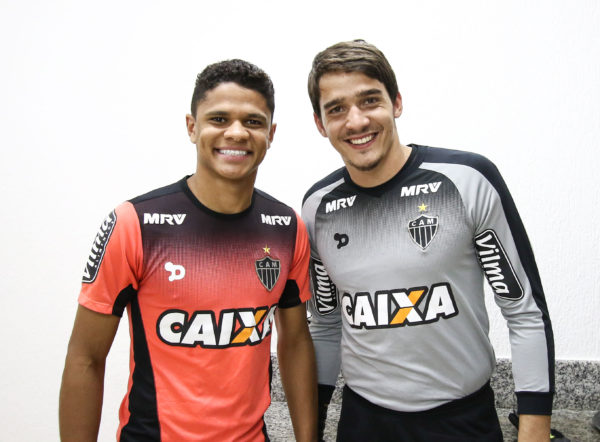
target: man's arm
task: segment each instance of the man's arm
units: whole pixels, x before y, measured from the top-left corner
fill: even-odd
[[[518,442],[548,442],[550,438],[551,426],[551,417],[542,415],[531,415],[521,414],[519,417]]]
[[[59,403],[59,418],[60,434],[62,442],[75,441],[81,442],[97,440],[102,404],[105,361],[117,330],[120,318],[116,316],[97,313],[79,305],[77,312],[71,337],[69,342],[62,382]]]
[[[308,441],[312,442],[317,440],[317,388],[315,358],[313,344],[308,330],[305,303],[291,308],[278,308],[275,316],[278,338],[277,351],[281,378],[287,401],[296,440],[300,442]]]
[[[318,438],[322,441],[326,424],[328,407],[333,394],[340,370],[341,362],[340,346],[342,330],[341,313],[337,290],[320,258],[315,242],[315,222],[317,209],[321,203],[322,194],[309,191],[303,200],[302,215],[311,239],[311,257],[309,266],[311,291],[313,295],[307,304],[310,315],[310,324],[309,329],[314,345],[317,368],[318,392]]]
[[[311,298],[308,304],[311,315],[309,330],[312,336],[317,364],[318,396],[318,434],[319,440],[323,440],[324,433],[327,420],[328,408],[335,389],[336,382],[339,375],[341,362],[340,352],[341,328],[341,314],[337,300],[337,294],[335,294],[336,306],[331,314],[321,315],[316,307],[315,298]]]
[[[495,165],[483,157],[471,156],[470,165],[482,175],[474,175],[475,192],[471,192],[469,212],[473,214],[474,244],[482,270],[494,294],[494,299],[507,322],[511,347],[512,367],[517,403],[517,412],[520,418],[519,441],[550,440],[550,419],[554,389],[554,345],[552,327],[540,277],[531,245],[515,204],[506,184]],[[463,193],[470,194],[466,188]]]

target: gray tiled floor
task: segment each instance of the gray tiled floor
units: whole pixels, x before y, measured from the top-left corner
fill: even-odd
[[[552,427],[560,431],[573,442],[600,442],[600,433],[591,424],[591,419],[594,413],[593,411],[554,410],[552,421]],[[272,442],[284,442],[295,441],[287,408],[286,402],[274,401],[268,411],[265,417],[270,438]],[[339,415],[339,404],[330,404],[328,424],[326,428],[326,442],[335,441],[335,423]],[[499,414],[504,434],[505,442],[516,442],[516,432],[513,427],[508,421],[507,416],[510,410],[500,409]]]

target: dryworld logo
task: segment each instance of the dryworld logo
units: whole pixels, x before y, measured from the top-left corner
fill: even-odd
[[[346,246],[349,242],[349,236],[346,234],[339,233],[335,233],[334,236],[334,240],[338,242],[337,247],[337,249],[341,249],[341,248]]]
[[[164,266],[165,270],[170,273],[167,279],[171,282],[178,280],[182,280],[185,276],[186,272],[184,266],[175,264],[171,262],[167,262]]]

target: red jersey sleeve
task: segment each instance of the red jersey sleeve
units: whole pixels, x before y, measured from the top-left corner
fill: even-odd
[[[81,290],[78,301],[83,306],[99,313],[121,316],[129,298],[138,288],[142,270],[143,254],[139,221],[136,211],[130,202],[125,202],[120,205],[105,218],[94,241],[84,272]]]
[[[308,268],[310,256],[310,249],[307,231],[305,225],[299,215],[295,214],[297,221],[297,228],[294,254],[287,282],[279,304],[280,308],[292,307],[309,300],[311,295],[309,284],[309,277]]]

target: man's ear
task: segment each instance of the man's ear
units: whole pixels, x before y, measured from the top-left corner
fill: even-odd
[[[190,114],[186,114],[186,125],[189,138],[192,143],[196,143],[196,137],[195,128],[196,122],[194,117]]]
[[[313,113],[314,120],[316,125],[319,132],[323,137],[327,137],[327,133],[324,127],[320,117],[315,113]]]
[[[403,107],[402,102],[402,98],[400,92],[398,92],[396,97],[393,103],[394,115],[395,118],[399,118],[402,113]]]
[[[276,132],[277,124],[275,123],[273,123],[269,131],[268,141],[267,148],[270,148],[270,146],[274,138],[275,132]]]

